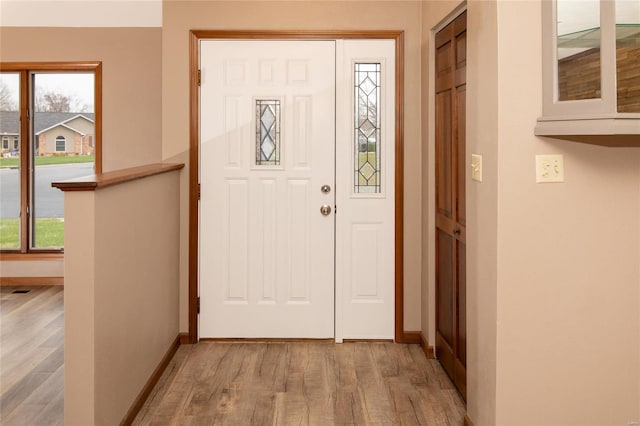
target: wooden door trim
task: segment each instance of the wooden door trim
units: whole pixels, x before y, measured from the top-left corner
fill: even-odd
[[[404,225],[404,112],[404,31],[353,31],[349,30],[337,31],[270,31],[258,30],[254,31],[216,30],[190,30],[189,83],[190,89],[189,112],[190,116],[189,133],[190,146],[189,151],[189,274],[188,309],[189,327],[188,338],[190,343],[196,343],[198,339],[198,232],[199,226],[198,219],[199,185],[198,181],[199,161],[198,149],[199,141],[199,95],[198,91],[199,41],[203,39],[231,39],[264,40],[274,39],[289,40],[326,40],[349,39],[393,39],[395,43],[395,99],[395,251],[395,341],[399,343],[415,343],[410,333],[404,332],[404,284],[403,280],[404,252],[403,239]]]

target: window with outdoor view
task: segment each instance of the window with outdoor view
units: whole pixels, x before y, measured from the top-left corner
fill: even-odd
[[[96,134],[97,123],[96,108],[100,93],[96,93],[97,80],[101,76],[99,64],[30,64],[31,68],[20,64],[0,63],[0,134],[11,138],[12,144],[5,148],[4,143],[0,155],[0,183],[1,187],[0,232],[0,250],[23,253],[39,251],[55,252],[64,249],[64,217],[63,192],[51,187],[50,183],[95,174],[96,151],[99,147],[100,135]],[[94,136],[99,143],[93,144]]]
[[[354,193],[381,193],[381,160],[380,156],[381,146],[381,123],[379,106],[381,93],[381,63],[355,63],[355,85],[354,89],[355,103],[354,156]]]

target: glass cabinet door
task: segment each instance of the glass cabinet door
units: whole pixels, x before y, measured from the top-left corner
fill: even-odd
[[[616,57],[617,111],[621,113],[640,113],[640,1],[634,0],[620,1],[616,1]]]
[[[601,97],[601,40],[600,17],[600,2],[596,0],[586,0],[579,2],[572,0],[557,0],[556,4],[557,24],[557,92],[559,101],[597,99]]]
[[[534,134],[541,136],[549,136],[612,146],[625,146],[631,144],[639,144],[640,126],[640,0],[546,0],[541,2],[542,12],[542,65],[543,101],[542,116],[538,118]]]

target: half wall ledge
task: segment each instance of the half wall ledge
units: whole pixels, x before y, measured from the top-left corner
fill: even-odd
[[[103,173],[92,175],[59,182],[52,182],[52,187],[57,188],[63,191],[92,191],[119,184],[151,176],[166,173],[184,168],[184,163],[156,163],[152,164]]]
[[[64,192],[65,225],[64,290],[65,308],[64,355],[64,425],[71,426],[128,424],[146,398],[149,389],[177,347],[179,330],[180,266],[180,188],[182,164],[164,164],[160,163],[103,173],[52,184]]]

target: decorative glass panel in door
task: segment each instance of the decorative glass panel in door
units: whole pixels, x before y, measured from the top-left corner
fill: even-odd
[[[280,100],[256,100],[256,165],[280,165]]]
[[[381,76],[381,63],[355,63],[355,121],[354,144],[355,158],[354,170],[355,174],[354,183],[354,193],[379,193],[381,188],[380,151],[380,141],[381,129],[379,108],[381,88],[380,84]]]

